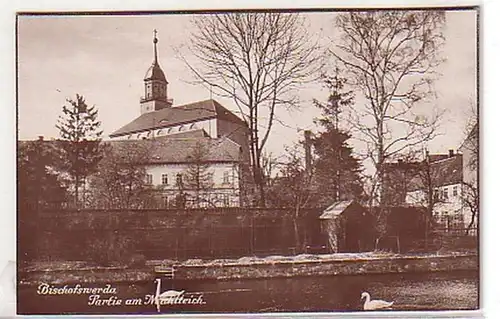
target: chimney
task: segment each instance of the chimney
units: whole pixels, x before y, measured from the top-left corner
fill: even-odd
[[[311,131],[307,129],[304,133],[305,143],[304,141],[305,153],[305,161],[306,171],[309,176],[312,172],[312,163],[311,144]]]
[[[455,150],[451,149],[449,151],[449,157],[453,157],[454,155],[454,151]]]

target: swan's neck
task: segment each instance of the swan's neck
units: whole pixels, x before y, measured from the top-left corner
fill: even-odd
[[[369,294],[365,296],[367,297],[366,298],[365,303],[369,303],[371,299]]]
[[[160,291],[161,279],[157,279],[156,294],[155,296],[158,297],[160,295]]]

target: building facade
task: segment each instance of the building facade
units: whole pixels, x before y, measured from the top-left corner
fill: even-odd
[[[439,228],[445,231],[462,231],[466,228],[472,217],[463,202],[464,185],[463,184],[463,155],[450,150],[448,154],[436,154],[428,155],[426,161],[421,164],[421,169],[419,177],[410,181],[410,186],[407,191],[405,201],[408,204],[413,205],[432,206],[433,217]]]
[[[146,181],[162,194],[167,207],[184,195],[186,207],[237,206],[244,205],[244,191],[247,181],[249,162],[248,127],[244,121],[213,99],[176,106],[168,91],[168,81],[158,62],[157,40],[156,33],[153,40],[154,52],[153,62],[144,78],[144,95],[140,100],[140,116],[115,131],[109,136],[112,143],[126,143],[126,141],[144,141],[151,150],[151,159],[145,164],[146,172]],[[193,165],[203,167],[203,185],[186,180],[188,171],[194,171]],[[193,152],[196,153],[196,148],[206,149],[203,159],[193,160]]]

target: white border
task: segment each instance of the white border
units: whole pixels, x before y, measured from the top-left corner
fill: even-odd
[[[221,0],[215,1],[205,0],[191,1],[151,0],[138,2],[131,0],[89,0],[70,3],[66,0],[16,0],[0,4],[0,60],[1,66],[0,97],[2,114],[0,118],[1,175],[0,190],[0,272],[10,260],[15,260],[15,230],[16,226],[15,211],[15,147],[16,117],[15,102],[15,11],[92,11],[119,10],[127,11],[142,10],[222,9],[287,8],[329,8],[428,6],[481,5],[481,15],[482,23],[480,60],[482,65],[480,86],[481,106],[481,144],[482,152],[481,162],[482,166],[481,185],[482,204],[481,227],[481,269],[481,307],[487,318],[500,318],[500,294],[496,291],[497,284],[500,284],[498,272],[499,237],[497,227],[500,217],[500,209],[495,209],[498,204],[495,186],[500,182],[499,170],[498,133],[500,114],[500,104],[498,99],[500,79],[499,80],[500,38],[498,34],[500,27],[500,7],[498,2],[494,0],[480,2],[462,1],[366,1],[358,0],[350,1],[314,0],[287,1],[275,0],[271,2],[263,0],[249,1],[240,0],[229,3]],[[424,313],[398,313],[390,317],[404,317],[421,318]],[[339,314],[328,314],[328,317],[366,317],[366,313],[360,314]],[[446,313],[440,312],[447,317],[456,317],[460,312]],[[247,315],[236,315],[231,318],[249,317]],[[310,316],[313,314],[298,314],[292,316]],[[285,316],[285,314],[277,314],[270,317]],[[212,318],[222,315],[205,315]],[[470,318],[470,312],[464,316]],[[318,314],[314,317],[326,317]],[[372,317],[380,317],[379,313]]]

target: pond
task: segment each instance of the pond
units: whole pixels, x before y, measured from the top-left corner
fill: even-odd
[[[162,280],[161,292],[172,289],[185,291],[183,295],[185,299],[198,300],[195,304],[165,304],[160,307],[160,313],[174,313],[275,312],[299,312],[362,311],[361,292],[368,291],[373,298],[394,301],[394,307],[389,311],[408,310],[462,310],[477,309],[479,305],[478,296],[479,281],[477,272],[463,271],[457,272],[340,276],[305,277],[219,281],[197,281],[173,282],[167,279]],[[88,293],[77,294],[67,290],[59,289],[65,294],[37,294],[38,287],[20,287],[18,291],[18,313],[23,314],[131,314],[135,313],[158,314],[156,306],[150,302],[157,285],[153,282],[135,282],[137,283],[111,285],[115,293],[100,292],[98,298]],[[105,287],[105,285],[81,285],[85,287]],[[64,285],[54,285],[54,288],[62,288]],[[68,285],[67,288],[75,288],[75,285]]]

